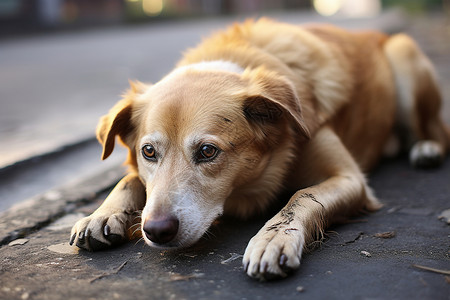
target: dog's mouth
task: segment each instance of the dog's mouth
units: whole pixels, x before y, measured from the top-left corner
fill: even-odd
[[[162,250],[172,250],[177,249],[184,248],[183,246],[178,243],[168,242],[170,243],[163,244],[159,244],[149,241],[144,238],[145,243],[150,247]]]
[[[156,220],[148,220],[143,223],[141,228],[142,232],[142,236],[146,244],[153,248],[164,249],[176,249],[189,247],[196,243],[204,233],[199,230],[195,230],[191,227],[189,231],[180,227],[180,221],[175,217],[170,217],[159,218]]]
[[[194,193],[184,192],[181,197],[172,199],[166,202],[172,203],[171,208],[166,204],[165,212],[158,212],[158,208],[155,209],[157,201],[154,198],[149,200],[150,205],[145,207],[142,213],[142,219],[141,228],[142,236],[146,244],[153,248],[164,249],[187,248],[198,242],[218,217],[222,215],[223,211],[223,206],[219,200],[212,204],[211,201],[202,201],[198,199],[204,199],[203,197],[196,198]],[[196,201],[191,200],[196,199]]]
[[[145,238],[143,233],[143,238],[146,244],[151,247],[154,248],[161,250],[174,250],[188,248],[196,244],[199,240],[200,239],[188,241],[186,239],[184,240],[175,239],[169,242],[161,244],[162,243],[156,243],[150,240],[146,237]]]
[[[188,248],[198,243],[202,238],[209,239],[208,231],[210,231],[210,227],[215,225],[218,221],[217,218],[212,219],[209,223],[206,216],[202,221],[191,225],[186,225],[187,222],[180,221],[175,217],[166,217],[155,220],[146,220],[141,226],[142,237],[146,244],[151,247],[163,250],[170,250]]]
[[[149,238],[145,232],[143,230],[142,235],[143,239],[146,244],[151,247],[163,250],[178,249],[182,248],[187,247],[191,244],[187,245],[186,245],[178,240],[179,239],[175,238],[173,240],[163,243],[159,242],[155,242],[150,239]]]

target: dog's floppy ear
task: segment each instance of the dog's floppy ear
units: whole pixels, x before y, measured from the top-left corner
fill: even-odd
[[[106,159],[112,152],[114,148],[116,134],[123,140],[132,129],[132,127],[130,123],[131,119],[132,109],[132,104],[129,99],[125,99],[120,101],[111,109],[109,113],[101,118],[98,124],[97,129],[97,137],[98,141],[102,144],[103,148],[102,159]]]
[[[253,70],[244,72],[243,78],[249,80],[249,89],[247,93],[249,95],[244,102],[244,112],[247,118],[259,123],[274,123],[283,118],[288,118],[300,134],[305,139],[310,139],[310,133],[308,128],[305,123],[302,113],[300,101],[296,93],[293,85],[286,79],[275,73],[266,71],[263,67]]]
[[[114,148],[116,134],[120,138],[122,142],[130,147],[131,135],[134,129],[131,120],[132,118],[133,104],[135,96],[143,92],[147,86],[140,82],[130,82],[131,88],[121,101],[114,105],[107,115],[101,117],[98,124],[96,133],[98,141],[102,144],[103,148],[102,159],[106,159],[112,152]]]

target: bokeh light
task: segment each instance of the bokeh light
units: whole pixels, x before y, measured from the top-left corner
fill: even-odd
[[[331,16],[337,14],[346,17],[353,17],[357,18],[362,17],[372,17],[379,14],[381,10],[382,5],[380,0],[313,0],[313,6],[316,11],[321,15],[326,16]]]
[[[143,0],[142,3],[143,10],[146,15],[151,16],[156,16],[160,15],[163,9],[164,3],[163,5],[163,0]]]
[[[314,0],[313,3],[314,9],[320,14],[324,16],[331,16],[337,13],[342,6],[343,2],[342,0]]]

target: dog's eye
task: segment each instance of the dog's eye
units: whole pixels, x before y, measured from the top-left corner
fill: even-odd
[[[204,162],[213,160],[218,154],[220,151],[216,146],[209,144],[205,144],[201,146],[199,150],[196,154],[195,158],[196,162]]]
[[[151,161],[156,161],[156,153],[155,149],[152,145],[148,144],[147,144],[142,147],[141,151],[144,158]]]

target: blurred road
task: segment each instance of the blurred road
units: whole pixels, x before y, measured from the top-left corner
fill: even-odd
[[[194,21],[153,23],[133,26],[58,33],[49,35],[28,37],[2,41],[0,45],[0,168],[46,153],[54,151],[62,146],[75,143],[93,136],[97,120],[119,99],[120,95],[128,86],[128,79],[138,79],[145,82],[155,82],[172,69],[184,49],[195,46],[202,37],[236,20],[241,20],[245,17],[205,19]],[[294,23],[330,21],[346,27],[355,28],[373,28],[393,30],[399,22],[397,14],[386,14],[374,19],[353,20],[343,19],[324,19],[312,13],[295,12],[275,15],[271,16],[283,21]]]

